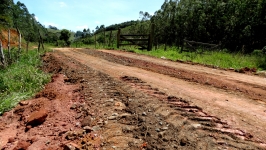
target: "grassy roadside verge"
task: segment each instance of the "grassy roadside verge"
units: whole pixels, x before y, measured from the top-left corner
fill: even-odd
[[[156,57],[161,58],[169,59],[174,61],[178,60],[187,62],[187,61],[195,63],[199,63],[199,64],[216,66],[217,67],[227,69],[232,68],[236,70],[247,67],[250,68],[255,68],[259,71],[262,70],[266,70],[266,57],[265,53],[264,56],[261,51],[256,51],[256,50],[252,53],[250,54],[232,53],[225,51],[227,50],[217,51],[206,51],[202,54],[197,53],[193,52],[184,52],[180,53],[180,49],[179,49],[175,47],[169,48],[165,51],[164,52],[163,47],[159,47],[159,49],[150,51],[144,50],[139,50],[133,47],[128,46],[124,46],[119,49],[121,49],[140,54],[142,54]],[[103,45],[99,45],[99,44],[95,47],[95,45],[89,45],[82,44],[78,45],[79,48],[101,49],[109,49],[120,50],[115,47],[109,47],[109,48]],[[74,43],[71,47],[75,48],[75,47]]]
[[[16,105],[19,101],[27,99],[33,96],[34,94],[42,89],[44,85],[50,81],[50,75],[41,71],[38,67],[42,64],[41,60],[40,55],[36,50],[31,50],[27,53],[23,53],[17,62],[14,63],[7,67],[6,69],[0,70],[0,115],[9,110]]]
[[[212,65],[221,68],[229,69],[230,68],[239,69],[247,67],[250,68],[256,68],[259,70],[266,70],[266,56],[259,53],[246,54],[246,55],[239,53],[229,53],[225,51],[208,51],[201,54],[185,52],[181,53],[175,49],[170,49],[166,51],[162,49],[155,50],[149,51],[145,51],[134,49],[135,50],[131,50],[136,53],[148,55],[153,56],[160,58],[164,58],[169,59],[174,61],[179,60],[184,61],[188,61],[201,64],[208,65]]]

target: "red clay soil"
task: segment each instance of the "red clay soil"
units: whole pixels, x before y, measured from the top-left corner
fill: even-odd
[[[18,45],[19,37],[17,32],[16,29],[10,29],[10,46],[13,47],[18,47]],[[8,45],[8,31],[6,30],[2,30],[0,33],[0,39],[2,42],[3,48],[6,49],[7,49]]]
[[[226,75],[217,76],[208,69],[199,67],[196,74],[189,69],[183,68],[176,68],[168,61],[156,59],[156,63],[151,63],[154,58],[126,53],[122,53],[88,50],[59,49],[52,53],[47,53],[43,58],[43,70],[53,74],[51,83],[47,84],[43,90],[32,99],[21,102],[18,106],[0,117],[0,148],[6,150],[26,149],[33,150],[40,149],[59,150],[64,149],[68,150],[77,149],[137,149],[231,149],[265,149],[266,140],[264,110],[266,110],[265,99],[265,83],[252,82],[253,77],[247,76],[236,79],[237,75],[228,79]],[[252,119],[254,113],[260,120]],[[207,69],[210,73],[203,72]],[[245,92],[249,89],[253,92]],[[244,110],[250,106],[250,110]],[[207,84],[205,78],[209,79]],[[258,79],[263,81],[263,77]],[[224,84],[228,88],[223,88]]]

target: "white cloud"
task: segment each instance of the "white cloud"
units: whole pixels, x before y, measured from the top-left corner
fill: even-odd
[[[35,16],[34,18],[35,18],[37,22],[39,20],[38,17]]]
[[[96,24],[100,24],[100,22],[99,21],[95,21]]]
[[[88,26],[87,25],[83,25],[81,26],[76,26],[76,29],[79,30],[88,29]]]
[[[58,5],[59,3],[59,7],[67,7],[67,4],[64,2],[59,2]]]

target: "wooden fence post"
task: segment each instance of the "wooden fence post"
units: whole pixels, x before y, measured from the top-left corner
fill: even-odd
[[[154,24],[151,24],[151,30],[149,35],[148,48],[147,47],[148,51],[152,50],[152,46],[154,35]]]
[[[0,59],[1,63],[5,66],[5,58],[3,50],[2,41],[0,39],[0,55],[1,53]]]
[[[111,39],[112,35],[112,31],[111,29],[109,37],[109,42],[108,40],[109,44],[108,42],[108,47],[112,46],[111,45]]]
[[[8,29],[8,58],[11,62],[11,58],[10,45],[10,29]]]
[[[104,46],[103,47],[107,46],[106,45],[106,39],[105,28],[104,29]]]
[[[17,30],[19,38],[19,42],[18,51],[20,55],[21,52],[21,33],[19,29],[17,27]]]
[[[96,40],[96,33],[94,33],[94,38],[95,36],[94,40],[95,38],[95,50],[96,48],[96,43],[97,45]]]
[[[117,36],[117,48],[119,48],[120,44],[120,39],[121,29],[118,29]]]
[[[43,51],[44,49],[43,40],[41,35],[40,30],[38,30],[40,39],[40,43],[42,47]]]

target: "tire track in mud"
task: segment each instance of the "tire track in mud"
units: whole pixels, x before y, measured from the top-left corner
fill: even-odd
[[[83,49],[79,50],[79,51],[90,55],[102,58],[109,61],[121,64],[128,66],[138,67],[146,70],[155,72],[167,75],[181,79],[185,80],[186,81],[193,82],[209,86],[212,86],[216,88],[225,90],[226,91],[235,91],[233,92],[238,93],[241,95],[245,94],[244,95],[249,98],[266,103],[266,88],[265,84],[260,85],[258,84],[254,84],[250,82],[238,81],[239,80],[228,79],[220,75],[218,75],[214,76],[214,75],[208,73],[202,72],[196,70],[192,71],[189,69],[185,70],[185,69],[169,67],[169,66],[160,64],[155,62],[151,62],[136,58],[129,57],[125,57],[122,55],[116,55],[111,53],[113,52],[103,51],[105,52],[100,51],[94,52],[93,50]]]
[[[129,84],[129,87],[112,78],[108,77],[108,81],[104,78],[97,79],[97,77],[93,75],[93,82],[102,83],[109,82],[111,81],[117,84],[111,88],[106,88],[96,92],[96,93],[107,92],[103,95],[111,96],[111,98],[120,99],[123,104],[125,104],[126,108],[119,111],[115,109],[121,116],[117,117],[118,119],[108,125],[107,129],[112,130],[112,123],[119,123],[118,125],[114,125],[113,129],[116,129],[121,132],[121,130],[124,134],[128,134],[131,136],[120,135],[119,139],[125,137],[142,140],[143,144],[139,146],[141,142],[136,145],[136,143],[129,143],[120,145],[120,148],[125,148],[129,146],[134,149],[135,148],[143,147],[149,149],[155,148],[158,149],[171,149],[175,148],[182,149],[194,149],[198,148],[209,149],[230,148],[235,149],[260,149],[259,146],[261,142],[254,140],[250,134],[245,132],[240,129],[234,129],[227,125],[227,123],[214,116],[211,116],[204,112],[200,107],[191,105],[186,100],[165,94],[165,93],[153,88],[148,84],[135,77],[124,76],[120,79]],[[111,141],[106,140],[104,147],[112,148],[112,143],[116,143],[117,141]],[[106,101],[96,101],[104,105],[102,109],[106,109],[105,106]],[[127,125],[119,129],[116,126],[122,126],[126,124]],[[119,136],[109,134],[114,138]],[[103,128],[103,136],[105,132]],[[105,73],[103,76],[108,76]]]

